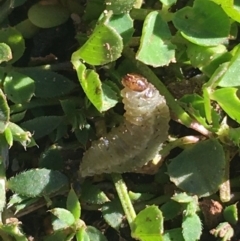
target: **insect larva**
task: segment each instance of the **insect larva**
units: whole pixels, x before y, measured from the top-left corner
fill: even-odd
[[[93,142],[92,145],[85,153],[80,166],[80,172],[82,177],[95,175],[96,174],[117,172],[118,173],[131,172],[141,167],[149,161],[153,159],[160,150],[163,142],[167,139],[169,126],[168,123],[170,118],[169,113],[169,109],[163,96],[161,96],[157,89],[142,76],[135,74],[127,74],[122,80],[124,88],[121,92],[123,99],[124,107],[126,111],[124,115],[126,120],[118,127],[114,128],[107,134],[98,140]]]

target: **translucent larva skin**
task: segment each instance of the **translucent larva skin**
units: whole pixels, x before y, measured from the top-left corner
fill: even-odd
[[[105,173],[110,173],[115,172],[117,173],[132,172],[145,164],[154,158],[157,153],[161,150],[162,144],[167,138],[169,126],[168,123],[170,118],[168,106],[166,104],[165,98],[161,96],[157,89],[142,76],[135,74],[127,74],[122,81],[124,88],[121,92],[123,99],[124,107],[126,111],[124,115],[126,120],[118,127],[111,130],[108,134],[97,141],[94,141],[89,149],[85,153],[80,166],[80,173],[82,177]]]

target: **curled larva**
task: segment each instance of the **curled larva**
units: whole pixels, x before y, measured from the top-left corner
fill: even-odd
[[[105,173],[121,173],[134,171],[154,158],[156,154],[160,151],[163,142],[167,139],[169,126],[168,123],[170,118],[169,113],[169,109],[163,96],[161,96],[157,89],[142,76],[135,74],[127,74],[122,80],[124,87],[121,93],[123,99],[124,107],[126,111],[124,115],[126,120],[118,127],[112,129],[109,133],[98,140],[93,142],[91,147],[84,154],[80,168],[80,173],[82,177]]]

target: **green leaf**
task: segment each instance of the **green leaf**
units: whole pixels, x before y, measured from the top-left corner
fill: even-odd
[[[163,217],[161,212],[158,208],[158,207],[153,205],[153,206],[146,207],[144,210],[140,211],[135,219],[132,224],[132,237],[142,241],[162,241],[163,239],[162,235],[163,231]]]
[[[143,27],[141,40],[140,47],[136,55],[137,59],[146,64],[151,66],[156,67],[167,65],[171,62],[174,62],[175,52],[175,46],[170,42],[171,38],[171,34],[167,24],[162,18],[160,14],[156,11],[153,11],[147,16],[144,22],[144,26]]]
[[[194,241],[199,240],[200,237],[202,232],[202,226],[201,221],[198,215],[196,214],[192,214],[194,215],[185,216],[183,219],[182,226],[183,232],[182,230],[183,236],[185,241]]]
[[[108,19],[103,23],[97,25],[87,42],[78,50],[73,53],[72,57],[72,61],[75,66],[74,60],[82,59],[87,63],[93,65],[101,65],[109,63],[114,61],[120,57],[123,47],[123,42],[122,38],[116,30],[108,25]]]
[[[233,204],[231,205],[230,205],[226,207],[225,208],[223,212],[223,215],[226,221],[228,222],[232,225],[236,225],[238,221],[238,209],[237,204]]]
[[[12,59],[12,54],[11,49],[8,45],[4,43],[0,43],[0,65],[3,62],[7,62]]]
[[[226,14],[234,20],[238,22],[240,22],[240,16],[239,1],[227,0],[212,0],[215,2],[220,5],[221,5],[222,9],[226,12]]]
[[[135,203],[149,200],[153,198],[154,198],[155,195],[150,193],[146,193],[142,192],[143,193],[137,193],[130,191],[128,193],[130,198],[133,203]]]
[[[210,127],[206,121],[204,99],[200,96],[197,94],[186,94],[179,100],[182,106],[184,106],[184,110],[185,109],[202,125],[207,128],[211,128]]]
[[[218,190],[219,185],[223,183],[224,179],[226,165],[225,156],[223,149],[219,142],[215,139],[208,140],[202,141],[194,145],[187,148],[179,154],[176,158],[172,159],[170,164],[168,166],[168,173],[172,182],[174,182],[177,187],[189,193],[198,195],[200,197],[208,196],[214,193]]]
[[[128,12],[124,14],[116,15],[112,15],[107,25],[111,27],[116,30],[123,40],[123,44],[125,45],[128,43],[132,36],[134,31],[133,26],[133,21]]]
[[[185,241],[182,235],[182,229],[180,228],[174,228],[176,229],[167,230],[164,232],[163,239],[165,241]]]
[[[86,230],[85,230],[89,237],[89,241],[107,241],[106,237],[100,232],[102,231],[100,231],[94,227],[90,226],[87,226]]]
[[[193,201],[194,200],[192,196],[188,195],[185,193],[179,193],[175,195],[172,197],[173,200],[179,203],[189,203]]]
[[[83,18],[88,22],[90,22],[94,20],[97,20],[101,14],[105,9],[105,0],[93,0],[89,1],[86,1],[86,5],[85,12]]]
[[[223,65],[227,62],[229,62],[232,58],[232,54],[229,52],[227,52],[219,55],[217,54],[213,60],[209,62],[209,64],[202,67],[201,70],[206,76],[211,77],[221,65]]]
[[[68,19],[70,15],[68,9],[63,6],[59,4],[41,4],[41,2],[40,2],[31,6],[31,7],[28,11],[28,17],[31,22],[38,27],[43,28],[49,28],[57,26],[62,24],[66,22]]]
[[[108,10],[108,11],[112,10],[114,14],[120,14],[128,12],[132,9],[135,2],[135,0],[105,0],[106,4],[106,10]]]
[[[7,98],[11,100],[12,102],[20,104],[26,102],[30,101],[30,100],[34,94],[35,89],[35,85],[34,80],[27,76],[15,71],[10,71],[5,78],[4,83],[4,91],[7,96]]]
[[[172,200],[169,201],[163,204],[160,208],[161,212],[162,211],[164,218],[165,221],[170,220],[174,218],[180,213],[181,213],[182,209],[182,207],[179,203]]]
[[[85,203],[94,204],[98,204],[96,205],[103,204],[109,201],[109,200],[105,193],[102,191],[96,186],[91,184],[90,182],[86,181],[82,184],[81,189],[81,201]]]
[[[67,94],[71,92],[76,86],[74,83],[64,76],[56,73],[49,70],[40,70],[32,68],[33,69],[24,69],[20,72],[32,78],[35,82],[35,96],[41,98],[52,98],[62,96]]]
[[[122,224],[122,220],[124,219],[124,215],[125,215],[120,202],[118,199],[115,199],[110,202],[106,202],[103,206],[102,209],[102,214],[104,219],[108,224],[109,225],[113,228],[117,230],[119,229],[121,224]]]
[[[25,50],[25,43],[23,38],[19,31],[18,31],[14,28],[8,27],[10,28],[0,29],[0,43],[2,42],[8,45],[11,49],[13,57],[12,59],[7,62],[12,64],[17,61],[23,54]]]
[[[238,47],[235,47],[237,50],[229,63],[226,68],[226,71],[221,77],[218,81],[218,86],[225,87],[233,87],[240,86],[240,79],[235,77],[240,75],[240,67],[239,69],[240,61],[240,45],[236,46]]]
[[[33,133],[34,139],[36,140],[40,138],[49,134],[58,127],[63,120],[63,117],[61,116],[41,116],[21,123],[21,127],[27,130],[32,133]]]
[[[17,193],[28,197],[47,196],[55,192],[68,185],[68,181],[65,175],[57,171],[50,170],[46,169],[34,169],[36,170],[31,170],[21,173],[16,176],[9,179],[7,183],[8,188]]]
[[[51,213],[56,216],[59,220],[65,224],[66,224],[66,227],[68,227],[74,224],[75,220],[74,215],[73,217],[72,213],[65,209],[61,208],[55,208],[49,211],[51,212]]]
[[[68,212],[69,210],[74,217],[75,221],[79,219],[81,215],[81,210],[80,201],[79,203],[78,198],[74,190],[71,188],[68,194],[67,201],[67,206]]]
[[[7,102],[6,97],[0,88],[0,133],[3,133],[7,126],[9,122],[10,116],[10,109]]]
[[[216,90],[212,93],[211,94],[210,98],[213,100],[217,101],[217,102],[226,113],[233,119],[239,123],[240,123],[240,111],[239,113],[240,105],[240,101],[237,95],[238,88],[222,88]],[[226,97],[227,95],[227,99]]]
[[[53,170],[62,170],[60,169],[64,168],[64,161],[61,152],[61,147],[58,146],[54,144],[55,145],[50,146],[48,149],[41,153],[41,154],[39,162],[39,168],[45,168]]]
[[[75,68],[77,72],[78,78],[82,87],[88,98],[91,102],[98,110],[98,111],[102,112],[107,110],[114,106],[117,102],[117,98],[116,94],[111,88],[106,85],[102,84],[99,78],[99,75],[93,70],[86,69],[85,65],[83,64],[79,61],[74,61],[73,63]]]
[[[201,68],[205,66],[210,64],[213,60],[222,55],[222,54],[227,52],[227,48],[223,45],[211,46],[209,47],[196,45],[191,43],[188,43],[187,46],[188,46],[187,51],[188,56],[190,59],[191,63],[194,67]]]
[[[11,115],[11,121],[15,123],[17,122],[21,122],[19,121],[23,120],[24,116],[25,118],[26,111],[22,111],[24,112],[21,112],[14,114]]]
[[[205,46],[215,46],[224,43],[228,38],[230,31],[230,20],[229,18],[219,5],[211,1],[205,0],[198,0],[194,2],[193,8],[188,6],[181,9],[175,13],[173,20],[175,27],[180,31],[184,38],[195,44]]]
[[[26,19],[21,22],[20,22],[16,25],[15,26],[15,27],[22,35],[25,39],[29,39],[33,37],[39,30],[39,28],[35,25],[28,19]]]

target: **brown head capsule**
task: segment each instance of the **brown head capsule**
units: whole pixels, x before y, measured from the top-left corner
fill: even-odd
[[[131,73],[132,74],[128,74],[123,77],[122,82],[123,85],[134,91],[141,92],[148,88],[148,83],[146,79],[142,76],[137,74]]]

